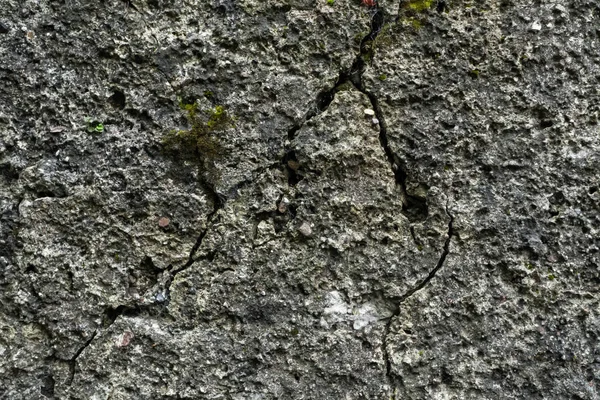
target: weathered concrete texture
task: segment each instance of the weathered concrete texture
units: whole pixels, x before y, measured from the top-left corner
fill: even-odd
[[[365,75],[368,89],[381,99],[390,146],[405,166],[408,189],[424,185],[446,193],[450,200],[456,236],[446,265],[429,287],[402,304],[400,316],[392,323],[387,345],[391,355],[391,376],[398,387],[397,398],[598,398],[597,386],[599,370],[597,281],[599,275],[598,136],[598,29],[599,4],[582,1],[546,4],[531,2],[489,2],[484,5],[449,3],[449,11],[427,16],[419,30],[411,29],[405,17],[378,38],[377,55]]]
[[[549,2],[381,1],[375,9],[361,6],[359,0],[220,0],[212,2],[136,1],[1,1],[0,30],[0,398],[13,399],[199,399],[505,399],[597,399],[600,374],[599,261],[599,39],[600,5],[590,0]],[[218,142],[219,150],[190,160],[165,151],[164,137],[200,128]],[[221,105],[234,122],[214,132],[206,123]],[[189,116],[192,103],[198,105],[199,120]]]

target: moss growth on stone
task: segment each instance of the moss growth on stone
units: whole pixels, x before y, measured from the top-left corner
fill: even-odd
[[[404,19],[404,23],[405,22],[409,24],[416,30],[422,29],[423,23],[420,19],[411,17],[409,18]]]
[[[396,24],[395,23],[391,23],[385,25],[380,31],[373,43],[373,49],[380,49],[388,46],[393,43],[393,31]]]
[[[104,126],[102,122],[95,120],[91,118],[86,118],[85,123],[86,121],[86,128],[89,133],[103,133],[104,131]]]
[[[349,91],[354,89],[354,87],[352,83],[348,82],[345,82],[336,87],[335,92],[336,93],[344,91]]]
[[[415,12],[420,13],[426,11],[432,7],[435,1],[431,0],[410,0],[406,2],[405,2],[403,6],[405,8]]]
[[[213,109],[199,112],[197,103],[189,104],[180,103],[180,107],[186,111],[186,117],[191,127],[187,130],[173,131],[163,137],[163,147],[166,153],[187,161],[197,162],[200,164],[213,161],[221,155],[223,151],[222,145],[219,143],[218,133],[234,125],[234,120],[227,112],[223,106],[217,106]]]
[[[401,7],[403,11],[400,17],[400,22],[404,25],[409,25],[416,31],[420,30],[423,26],[427,19],[426,13],[430,9],[437,3],[432,0],[408,0],[403,3]]]

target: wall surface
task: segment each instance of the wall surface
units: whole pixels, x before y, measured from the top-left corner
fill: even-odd
[[[0,0],[0,399],[598,399],[600,378],[600,125],[600,4],[595,0],[382,0],[370,6],[357,0],[57,0]]]

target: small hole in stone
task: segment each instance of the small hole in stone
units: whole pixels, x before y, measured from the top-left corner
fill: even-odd
[[[116,108],[122,109],[124,108],[126,103],[126,99],[125,95],[122,91],[118,90],[115,90],[113,94],[109,97],[108,102]]]

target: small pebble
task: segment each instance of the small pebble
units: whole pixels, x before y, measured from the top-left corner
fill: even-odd
[[[287,163],[288,167],[295,171],[299,169],[300,165],[297,161],[291,160],[290,159]]]
[[[364,112],[365,115],[369,116],[373,116],[375,115],[375,111],[371,109],[365,109]]]
[[[0,33],[3,34],[8,33],[9,31],[9,27],[5,24],[1,22],[0,23]]]
[[[162,228],[166,228],[170,223],[170,219],[166,217],[161,217],[158,222],[159,226]]]
[[[115,339],[115,345],[118,347],[125,347],[129,345],[134,336],[133,332],[129,331],[125,331]]]
[[[375,125],[379,124],[379,120],[377,118],[373,118],[372,121],[373,124]]]
[[[284,196],[278,205],[278,211],[283,214],[284,213],[287,211],[287,206],[289,203],[289,199],[288,199],[285,197]]]
[[[299,232],[303,235],[307,237],[311,236],[312,232],[312,230],[309,223],[307,222],[303,222],[298,229]]]

